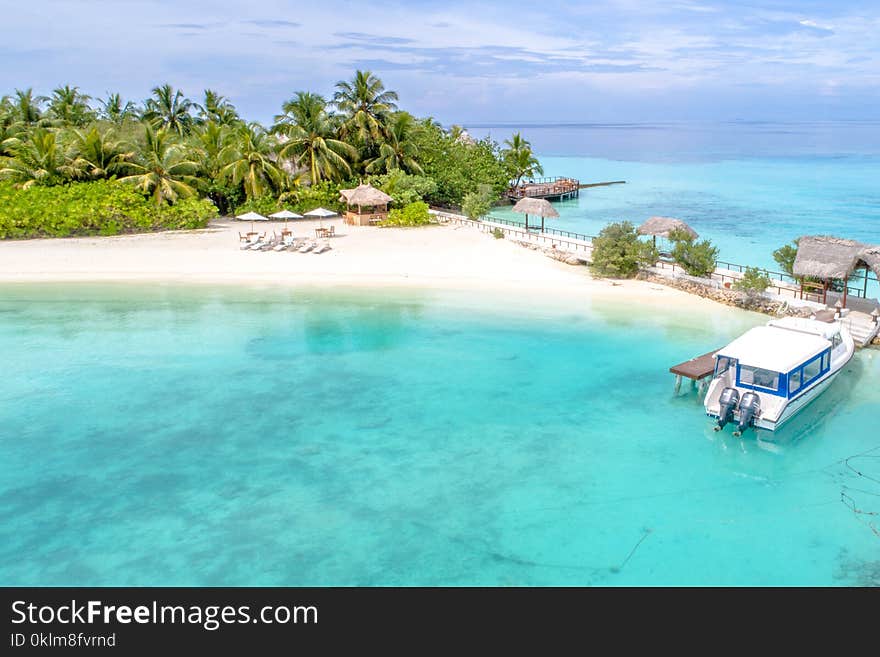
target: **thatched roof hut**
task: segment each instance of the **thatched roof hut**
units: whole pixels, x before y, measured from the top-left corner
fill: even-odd
[[[873,246],[868,246],[862,253],[860,257],[868,267],[872,270],[880,281],[880,245],[875,245]]]
[[[686,223],[679,219],[667,217],[654,216],[650,218],[641,225],[638,230],[640,234],[658,237],[668,238],[670,233],[675,230],[679,230],[685,232],[695,239],[699,237],[698,233]]]
[[[855,241],[828,236],[806,236],[799,239],[797,254],[793,267],[793,274],[798,277],[810,277],[824,280],[837,279],[847,279],[857,266],[861,255],[868,247],[864,244]]]
[[[345,201],[350,206],[355,206],[370,207],[385,206],[393,201],[392,197],[368,184],[361,184],[353,189],[340,190],[340,199]]]
[[[799,239],[797,254],[792,271],[795,276],[801,278],[801,293],[802,299],[805,288],[820,289],[823,303],[827,295],[827,291],[832,280],[847,281],[855,270],[862,268],[873,270],[876,276],[880,279],[880,246],[866,244],[850,240],[827,236],[806,236]],[[846,307],[846,301],[849,288],[848,284],[843,287],[843,306]],[[865,274],[863,295],[867,296],[868,282],[868,274],[866,270]],[[822,280],[822,286],[805,281],[804,277]]]
[[[353,189],[340,190],[340,197],[348,206],[348,210],[345,214],[345,222],[351,225],[368,225],[378,223],[388,218],[387,205],[393,201],[392,197],[368,184],[361,184]]]

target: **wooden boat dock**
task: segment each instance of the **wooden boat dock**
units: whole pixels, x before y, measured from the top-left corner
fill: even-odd
[[[513,202],[526,197],[535,198],[541,198],[549,200],[563,200],[578,197],[580,189],[618,184],[623,184],[627,181],[612,181],[593,183],[581,183],[576,179],[565,177],[547,177],[549,178],[532,179],[521,182],[518,186],[508,188],[504,196]]]
[[[715,361],[714,359],[715,355],[720,349],[716,349],[712,351],[679,364],[670,367],[669,371],[675,375],[675,390],[676,394],[680,390],[682,378],[687,378],[691,380],[694,386],[699,386],[701,393],[706,379],[714,373]]]

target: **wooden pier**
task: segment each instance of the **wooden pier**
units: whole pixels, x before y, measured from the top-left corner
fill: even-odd
[[[693,386],[698,387],[701,394],[706,384],[706,379],[714,373],[715,361],[714,357],[720,349],[717,349],[669,368],[669,371],[675,375],[675,392],[678,393],[681,386],[682,378],[688,378],[693,382]]]
[[[553,177],[524,181],[517,186],[508,188],[505,193],[506,197],[513,202],[526,197],[553,200],[564,200],[578,196],[581,185],[578,180],[565,177]]]

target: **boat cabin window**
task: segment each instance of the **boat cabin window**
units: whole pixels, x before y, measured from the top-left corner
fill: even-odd
[[[771,390],[778,391],[780,373],[751,366],[743,366],[741,365],[739,369],[739,383],[749,386]]]
[[[801,375],[801,370],[796,370],[789,375],[789,394],[791,395],[795,393],[800,389],[802,380]]]
[[[722,375],[729,370],[731,366],[735,366],[737,360],[722,356],[718,356],[716,360],[715,370],[714,375],[714,379]]]
[[[816,359],[806,364],[803,368],[803,378],[806,383],[817,377],[821,371],[821,359]]]
[[[831,343],[832,341],[832,348],[835,348],[839,346],[842,342],[842,338],[839,333],[836,333],[832,338]]]
[[[826,351],[794,370],[788,375],[789,383],[789,397],[793,396],[800,391],[803,387],[812,383],[822,374],[826,372],[830,369],[830,351]]]

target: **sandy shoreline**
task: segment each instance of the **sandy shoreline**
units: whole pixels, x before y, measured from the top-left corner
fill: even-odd
[[[219,220],[202,230],[105,237],[50,239],[0,242],[0,283],[150,283],[297,286],[343,288],[361,287],[496,292],[538,301],[612,299],[659,308],[695,308],[720,307],[710,301],[665,286],[639,281],[612,281],[591,278],[587,267],[567,265],[502,239],[497,240],[467,226],[435,226],[418,229],[387,229],[345,226],[340,220],[324,221],[324,226],[335,225],[337,236],[328,240],[333,249],[320,255],[283,252],[252,252],[239,250],[238,233],[250,228],[242,223]],[[289,224],[297,237],[313,237],[318,222],[299,221]],[[259,230],[280,231],[283,223],[259,225]]]

